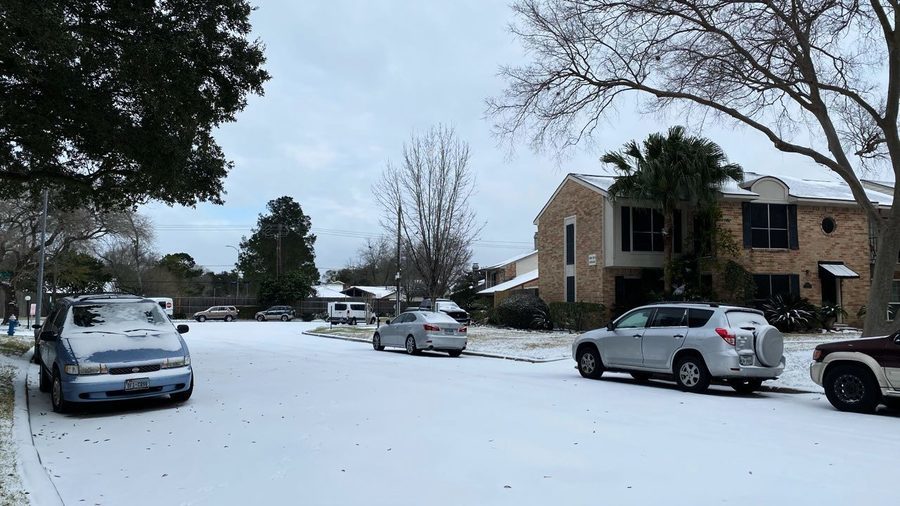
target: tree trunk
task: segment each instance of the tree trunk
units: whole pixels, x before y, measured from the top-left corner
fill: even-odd
[[[663,241],[664,267],[664,293],[667,298],[672,295],[673,274],[672,270],[673,256],[673,232],[674,210],[664,210]]]
[[[895,318],[893,322],[887,322],[887,310],[891,297],[892,283],[900,249],[900,224],[897,219],[892,218],[883,222],[878,232],[878,237],[876,249],[876,257],[865,315],[863,336],[871,336],[885,334],[900,326],[900,318]]]

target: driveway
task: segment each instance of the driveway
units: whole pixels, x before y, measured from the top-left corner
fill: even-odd
[[[365,344],[300,335],[316,324],[269,322],[192,323],[188,340],[197,379],[193,398],[182,406],[165,400],[104,406],[73,415],[53,414],[47,396],[37,392],[35,365],[30,372],[30,419],[38,452],[63,500],[68,504],[406,504],[897,504],[895,480],[900,444],[900,418],[891,414],[868,416],[835,412],[821,395],[763,393],[744,398],[723,387],[705,395],[684,394],[663,381],[643,387],[620,375],[594,382],[579,377],[572,361],[533,364],[475,357],[449,358],[444,353],[411,357],[398,352],[376,352]]]

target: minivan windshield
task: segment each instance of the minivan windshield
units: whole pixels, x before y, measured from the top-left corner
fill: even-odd
[[[63,328],[68,328],[82,334],[94,332],[124,332],[144,330],[157,331],[165,331],[171,329],[172,325],[158,304],[151,302],[130,302],[120,303],[113,303],[82,305],[72,306]]]

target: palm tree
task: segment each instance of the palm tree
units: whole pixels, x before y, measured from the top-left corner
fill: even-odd
[[[620,175],[609,189],[609,194],[612,199],[624,198],[656,202],[660,206],[663,217],[664,288],[667,295],[672,292],[673,226],[676,207],[680,203],[685,203],[694,208],[707,209],[716,207],[719,188],[730,179],[739,182],[743,180],[743,171],[739,165],[730,163],[720,147],[715,143],[705,138],[685,135],[685,127],[675,126],[669,129],[666,135],[659,133],[650,134],[640,147],[635,140],[627,143],[621,152],[608,152],[601,158],[602,162],[613,165]]]

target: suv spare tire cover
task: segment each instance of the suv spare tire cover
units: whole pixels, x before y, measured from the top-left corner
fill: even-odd
[[[784,351],[784,339],[782,333],[776,328],[770,325],[762,327],[757,333],[756,342],[756,353],[759,360],[762,364],[768,367],[775,367],[779,365]]]

